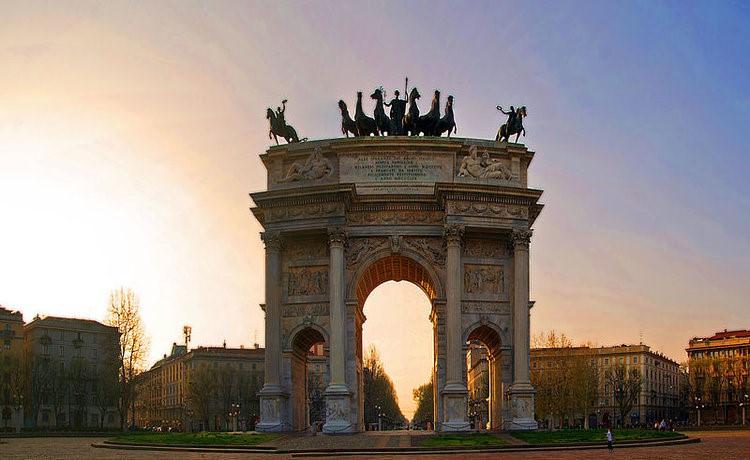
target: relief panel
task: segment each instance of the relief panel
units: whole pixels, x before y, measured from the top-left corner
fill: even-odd
[[[286,275],[287,280],[286,285],[287,297],[313,296],[327,295],[328,285],[328,266],[304,266],[302,267],[290,267]]]

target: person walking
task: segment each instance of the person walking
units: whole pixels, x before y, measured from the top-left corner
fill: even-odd
[[[610,428],[608,428],[606,435],[607,442],[607,446],[609,453],[613,453],[613,435]]]

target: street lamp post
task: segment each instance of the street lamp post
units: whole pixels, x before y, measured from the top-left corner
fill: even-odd
[[[382,415],[381,410],[381,406],[379,405],[375,405],[375,407],[378,419],[378,431],[382,431],[382,421],[381,419]]]
[[[746,394],[744,394],[744,399],[742,403],[739,404],[742,408],[742,426],[746,426],[746,408],[748,404],[749,398],[750,400],[750,395]]]

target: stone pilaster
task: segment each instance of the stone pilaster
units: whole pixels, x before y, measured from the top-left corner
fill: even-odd
[[[512,235],[514,262],[513,332],[514,336],[513,375],[513,383],[510,390],[511,419],[505,426],[509,429],[537,429],[537,424],[534,418],[534,396],[535,392],[530,382],[529,371],[529,355],[530,351],[529,322],[529,249],[532,230],[515,230]]]
[[[446,259],[446,384],[442,391],[443,403],[443,420],[440,429],[444,431],[467,431],[472,428],[467,418],[467,404],[468,392],[461,375],[465,359],[462,355],[463,344],[461,338],[461,299],[462,285],[461,262],[461,246],[464,230],[462,226],[453,224],[445,225],[444,234],[447,248]]]
[[[356,425],[350,422],[351,396],[346,380],[346,337],[345,272],[345,260],[344,247],[346,236],[344,230],[340,228],[329,229],[329,246],[330,260],[329,264],[330,340],[330,381],[325,393],[326,397],[326,422],[322,430],[328,434],[348,433],[356,430]]]
[[[289,393],[281,386],[281,251],[283,243],[283,236],[277,232],[265,232],[260,235],[266,247],[265,265],[266,269],[265,278],[265,313],[266,317],[265,326],[265,372],[264,386],[259,393],[260,399],[260,421],[256,428],[259,431],[286,431],[291,429],[289,414]]]

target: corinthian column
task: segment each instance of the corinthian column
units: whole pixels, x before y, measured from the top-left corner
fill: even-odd
[[[470,424],[466,418],[467,408],[467,390],[462,378],[463,364],[461,332],[461,300],[462,286],[461,263],[461,243],[464,230],[462,226],[451,224],[444,226],[444,235],[447,247],[446,260],[446,298],[445,319],[446,329],[445,333],[446,341],[446,384],[442,392],[443,398],[443,422],[440,429],[444,431],[465,431],[470,429]]]
[[[329,353],[330,359],[330,380],[325,392],[326,400],[326,422],[323,427],[324,433],[331,434],[349,433],[357,430],[356,415],[351,413],[351,397],[346,381],[346,317],[345,292],[344,253],[345,233],[342,228],[329,229],[329,250],[330,254],[329,269],[329,289],[330,341]]]
[[[260,422],[256,428],[260,431],[285,431],[289,429],[288,404],[288,395],[281,386],[281,264],[282,236],[277,232],[271,233],[265,232],[260,235],[266,247],[265,266],[265,294],[266,298],[265,307],[265,375],[264,386],[260,393],[261,403]]]
[[[513,330],[513,383],[510,390],[511,398],[511,416],[510,429],[537,429],[537,424],[534,418],[534,390],[530,382],[529,373],[529,347],[530,343],[529,328],[529,248],[532,231],[525,229],[523,230],[514,230],[512,234],[514,265]]]

